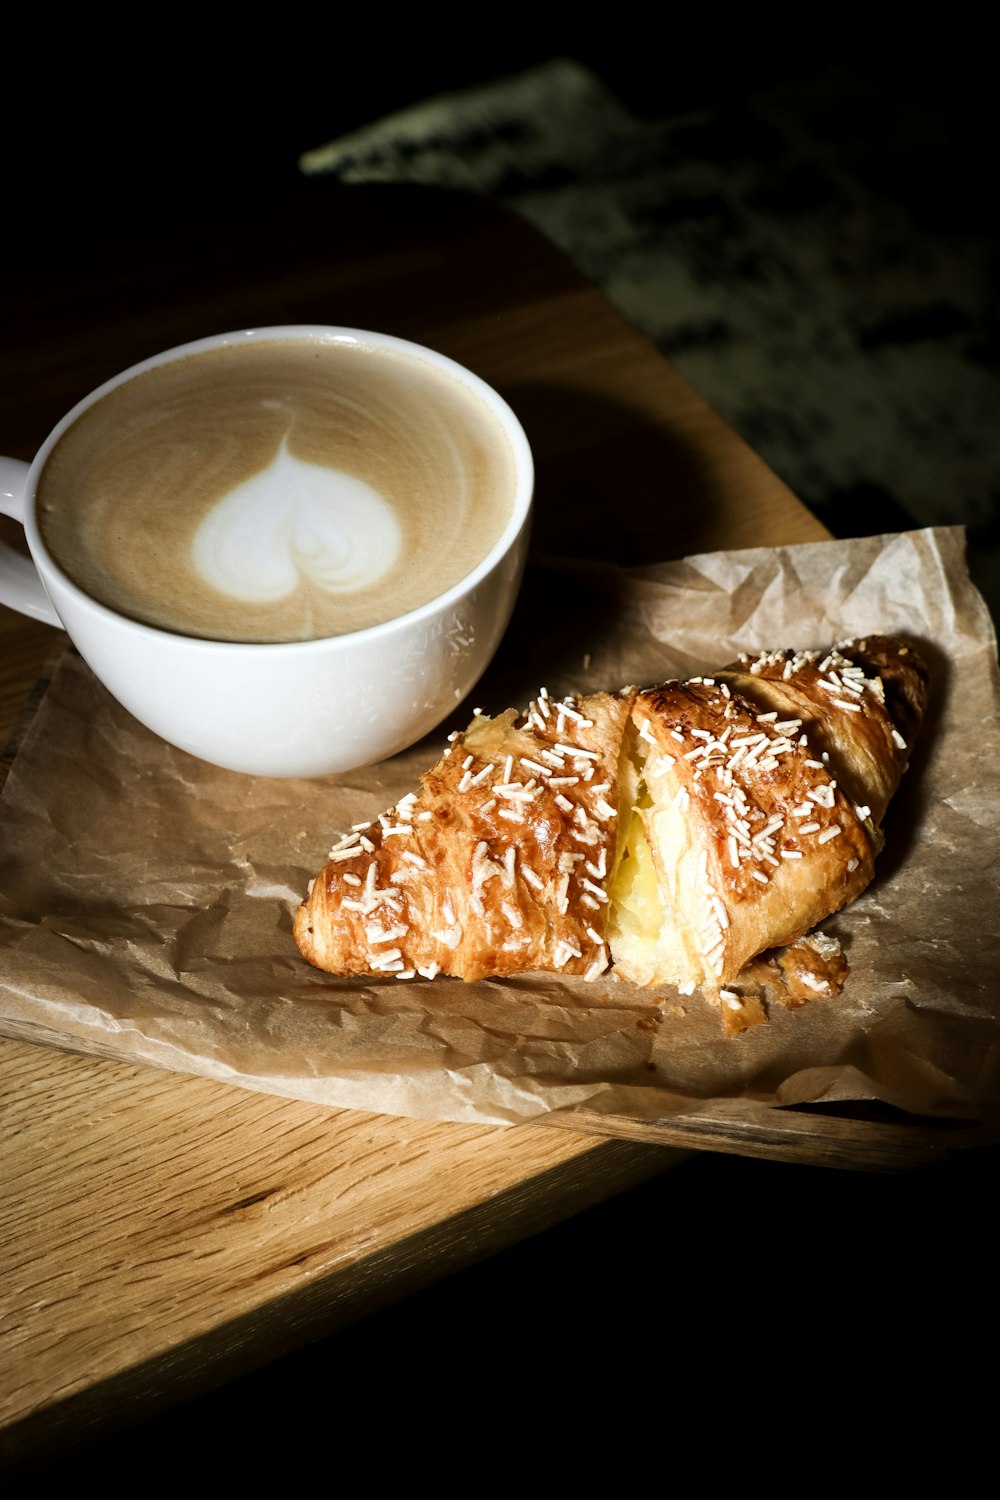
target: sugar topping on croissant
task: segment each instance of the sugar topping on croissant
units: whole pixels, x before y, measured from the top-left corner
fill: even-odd
[[[478,715],[465,732],[456,734],[438,764],[423,776],[420,793],[411,793],[372,823],[355,827],[335,845],[295,923],[296,938],[304,954],[320,967],[338,973],[453,975],[469,980],[541,968],[594,977],[608,968],[606,880],[614,857],[623,733],[635,690],[554,701],[542,693],[524,717],[509,709],[495,719]]]
[[[611,966],[638,985],[721,990],[762,950],[790,943],[860,894],[872,878],[884,815],[926,708],[927,668],[911,643],[876,636],[823,651],[770,652],[682,682],[553,700],[543,690],[524,714],[478,715],[410,794],[369,824],[358,825],[338,841],[295,918],[295,938],[308,960],[333,974],[432,978],[443,973],[469,980],[539,969],[596,978]]]

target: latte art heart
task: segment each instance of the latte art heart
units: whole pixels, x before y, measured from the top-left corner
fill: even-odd
[[[306,462],[289,453],[286,439],[271,465],[225,495],[203,519],[191,544],[194,564],[204,581],[227,596],[250,603],[272,603],[310,584],[330,593],[350,592],[376,585],[395,565],[402,543],[401,528],[391,507],[373,487],[340,470]]]
[[[36,507],[47,548],[73,581],[94,598],[129,618],[166,630],[218,641],[277,643],[320,639],[381,625],[429,603],[466,578],[498,540],[512,513],[516,482],[514,453],[502,425],[474,391],[416,358],[361,344],[278,338],[218,347],[151,368],[97,401],[61,436],[45,466]]]

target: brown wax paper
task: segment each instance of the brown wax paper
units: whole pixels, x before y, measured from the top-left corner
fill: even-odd
[[[325,1105],[456,1121],[515,1122],[560,1110],[662,1119],[698,1103],[745,1098],[776,1106],[876,1099],[913,1113],[996,1123],[1000,1118],[1000,1011],[997,897],[1000,845],[999,685],[993,624],[966,571],[961,528],[703,556],[628,571],[541,560],[531,566],[508,636],[472,698],[434,736],[389,761],[336,778],[284,781],[228,774],[165,745],[118,707],[72,650],[65,653],[20,747],[0,802],[0,1031],[15,1037],[183,1071]],[[337,834],[395,802],[439,756],[449,729],[465,726],[474,703],[488,713],[528,703],[543,683],[552,694],[650,683],[721,666],[742,650],[824,647],[840,639],[875,632],[904,632],[923,644],[933,671],[929,718],[888,816],[875,881],[858,902],[822,926],[841,941],[851,968],[843,991],[794,1011],[773,1003],[766,1023],[728,1038],[718,1009],[699,996],[532,972],[503,982],[335,980],[304,963],[290,935],[293,912]]]

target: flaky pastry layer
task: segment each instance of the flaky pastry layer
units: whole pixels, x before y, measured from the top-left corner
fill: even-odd
[[[453,739],[439,763],[422,777],[421,787],[371,824],[356,827],[336,845],[295,920],[295,937],[304,955],[319,967],[338,974],[452,975],[469,980],[539,968],[595,977],[608,967],[606,878],[614,857],[623,733],[635,690],[600,694],[555,703],[542,694],[523,717],[509,710],[494,719],[481,715]]]
[[[476,979],[542,969],[595,978],[612,966],[637,985],[716,990],[732,982],[757,953],[792,942],[859,895],[872,878],[885,810],[902,774],[927,704],[927,670],[917,650],[905,641],[871,636],[821,652],[774,652],[742,658],[712,676],[555,701],[542,692],[523,715],[476,716],[412,793],[371,823],[357,826],[338,841],[295,918],[295,939],[308,960],[333,974]]]

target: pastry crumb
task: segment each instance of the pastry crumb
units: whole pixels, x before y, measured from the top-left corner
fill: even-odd
[[[722,1008],[724,1032],[728,1037],[736,1036],[767,1021],[767,1013],[761,999],[756,995],[739,995],[734,992],[726,992],[733,997],[723,1003]]]

